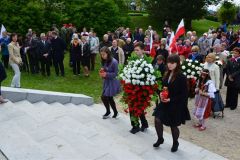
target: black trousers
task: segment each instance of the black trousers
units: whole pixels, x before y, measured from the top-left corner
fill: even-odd
[[[28,59],[26,54],[21,54],[21,56],[23,64],[21,67],[22,70],[24,71],[29,72],[29,66]]]
[[[134,114],[130,113],[130,118],[132,127],[139,127],[140,125],[138,117],[137,120],[135,120],[137,121],[133,120],[133,116],[132,115]],[[148,127],[148,123],[144,113],[139,117],[141,122],[142,126],[147,127]]]
[[[29,60],[30,68],[30,72],[33,74],[39,73],[40,68],[39,65],[39,60],[35,54],[33,53],[29,53]]]
[[[42,75],[45,75],[47,72],[47,76],[50,76],[50,60],[47,58],[43,57],[41,60],[41,71]]]
[[[9,61],[9,55],[2,55],[2,60],[5,68],[8,69]]]
[[[80,74],[80,67],[81,63],[80,62],[82,61],[78,60],[72,60],[72,66],[74,75]]]
[[[94,53],[93,52],[90,56],[91,62],[90,60],[91,64],[91,70],[93,71],[95,68],[96,58],[96,54]]]
[[[238,95],[239,89],[235,88],[237,87],[228,86],[227,89],[226,104],[226,106],[231,108],[232,109],[236,109],[238,104]]]
[[[0,97],[1,95],[1,81],[0,83]]]
[[[63,58],[54,58],[53,63],[55,68],[55,72],[58,77],[59,75],[59,69],[61,71],[61,75],[64,76],[65,74],[64,69]]]

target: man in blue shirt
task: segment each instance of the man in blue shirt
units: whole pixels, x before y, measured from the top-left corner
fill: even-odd
[[[0,39],[0,43],[1,49],[2,60],[4,64],[4,67],[7,68],[8,68],[9,57],[8,46],[9,42],[10,44],[10,40],[9,36],[8,36],[6,31],[2,33],[3,37]]]

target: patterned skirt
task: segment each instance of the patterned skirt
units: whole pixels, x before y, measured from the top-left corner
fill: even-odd
[[[198,93],[195,97],[195,107],[193,113],[193,114],[196,118],[200,120],[209,118],[210,114],[211,116],[212,99],[208,97],[199,95]]]

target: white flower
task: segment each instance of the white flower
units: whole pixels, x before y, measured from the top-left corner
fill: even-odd
[[[149,81],[146,81],[146,85],[149,85]]]
[[[203,67],[205,65],[202,63],[199,65]]]
[[[191,66],[191,63],[188,63],[188,66]]]
[[[195,65],[192,65],[192,68],[195,68]]]
[[[146,76],[143,74],[141,74],[141,78],[144,78]]]
[[[189,69],[188,68],[187,73],[191,73],[191,70]]]
[[[193,72],[190,73],[194,76],[195,74],[194,70]]]
[[[143,85],[141,86],[145,85],[144,82],[140,82],[140,85]]]
[[[143,69],[147,72],[149,72],[149,68],[145,68]]]
[[[197,71],[197,74],[200,75],[201,73],[201,71]]]
[[[186,59],[187,62],[189,62],[189,59]]]
[[[191,78],[191,76],[187,75],[187,79]]]
[[[195,61],[196,63],[200,63],[196,60]]]
[[[127,78],[126,83],[130,83],[132,82],[128,79]]]
[[[184,66],[182,66],[182,69],[185,70],[187,68]]]
[[[189,62],[192,63],[193,62],[190,58]]]
[[[153,72],[154,74],[154,69],[153,68],[151,69],[150,70],[151,75]]]
[[[188,74],[185,72],[182,73],[186,76]]]
[[[153,81],[151,81],[151,85],[154,85],[156,83]]]

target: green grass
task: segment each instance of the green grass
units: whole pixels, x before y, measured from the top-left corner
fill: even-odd
[[[131,21],[131,27],[130,27],[133,31],[135,28],[136,27],[140,27],[144,29],[145,30],[150,25],[152,25],[155,30],[161,35],[162,31],[162,28],[163,22],[154,21],[154,20],[149,17],[148,18],[148,14],[144,14],[144,16],[132,16],[130,17]],[[192,30],[196,31],[198,36],[201,36],[204,32],[208,32],[209,28],[212,27],[216,28],[220,26],[222,24],[219,22],[217,22],[204,19],[200,19],[202,20],[193,20],[192,23]],[[237,31],[239,28],[239,26],[234,26],[234,30]],[[173,28],[174,32],[176,29],[177,28]]]
[[[216,28],[220,26],[221,24],[218,22],[216,22],[204,19],[200,19],[202,20],[193,20],[192,23],[192,30],[196,31],[198,35],[202,35],[204,32],[208,32],[209,28],[211,27]]]
[[[100,57],[98,54],[97,59],[96,70],[91,72],[90,77],[84,77],[83,74],[80,76],[73,76],[72,68],[69,67],[69,54],[67,54],[66,53],[64,62],[65,66],[65,73],[66,73],[65,77],[59,77],[55,76],[55,74],[54,67],[51,68],[51,76],[49,77],[43,77],[41,74],[37,75],[27,74],[29,73],[23,72],[21,74],[21,88],[35,89],[52,91],[65,92],[71,93],[84,94],[93,97],[95,102],[99,102],[100,100],[101,93],[102,89],[102,79],[98,76],[98,72],[100,68]],[[13,76],[13,72],[11,68],[11,66],[7,71],[8,76],[6,80],[4,81],[2,85],[5,86],[10,86],[11,81]],[[83,72],[82,68],[81,67],[81,72],[82,74]]]
[[[158,33],[161,33],[162,31],[162,25],[163,25],[160,21],[160,23],[156,21],[153,21],[150,17],[149,19],[148,14],[143,14],[143,16],[132,16],[130,17],[131,21],[130,27],[133,32],[135,29],[135,27],[139,27],[144,29],[145,30],[147,29],[150,24],[155,30],[157,30]]]

